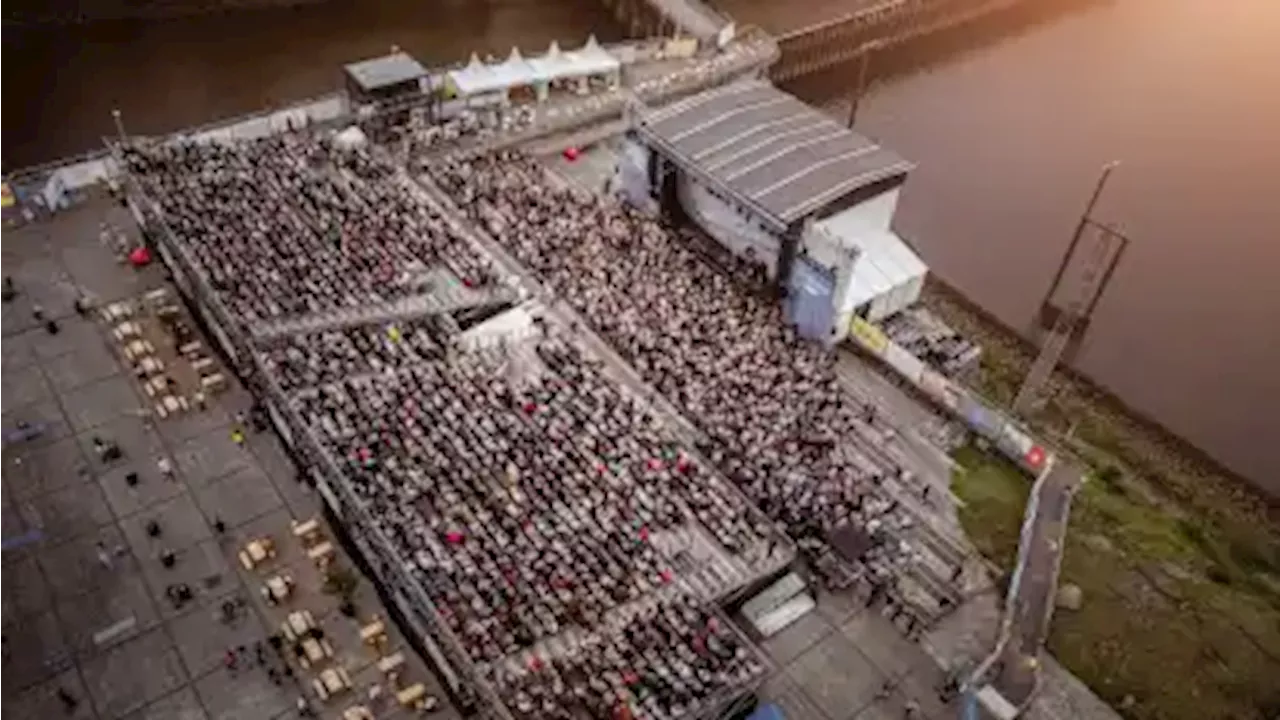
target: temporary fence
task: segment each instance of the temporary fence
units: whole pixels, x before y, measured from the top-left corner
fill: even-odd
[[[991,442],[1000,453],[1027,472],[1037,474],[1048,465],[1053,453],[1047,446],[1039,441],[1017,421],[967,389],[926,367],[924,363],[903,347],[892,341],[881,329],[857,316],[851,320],[849,336],[862,351],[883,363],[937,405],[962,421],[973,432]]]

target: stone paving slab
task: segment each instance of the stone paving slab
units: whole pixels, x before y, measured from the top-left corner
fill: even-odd
[[[201,705],[199,699],[191,688],[187,687],[179,690],[156,701],[144,708],[128,716],[128,720],[208,720],[208,716]]]
[[[104,345],[86,343],[73,351],[47,361],[42,367],[51,386],[60,390],[70,390],[118,374],[119,370],[114,358]]]
[[[150,557],[162,549],[182,551],[212,538],[213,533],[200,510],[189,494],[184,491],[170,499],[155,505],[120,521],[120,526],[137,557]],[[147,525],[152,522],[157,524],[160,534],[155,537],[148,536]]]
[[[9,313],[13,305],[3,303],[0,307],[4,308],[3,329],[3,351],[1,355],[0,365],[6,374],[12,370],[20,369],[34,363],[35,357],[33,345],[39,331],[35,330],[27,330],[19,331],[16,326],[11,326]]]
[[[233,415],[220,405],[210,405],[203,411],[186,413],[168,418],[158,425],[159,434],[173,447],[177,447],[187,440],[205,436],[216,431],[228,434]]]
[[[21,502],[20,513],[29,528],[41,528],[46,542],[57,543],[69,540],[81,534],[92,532],[95,528],[112,523],[114,518],[97,484],[83,483],[33,497]]]
[[[765,683],[760,693],[761,697],[777,704],[782,708],[786,720],[828,720],[827,716],[815,702],[805,694],[803,690],[794,683],[786,673],[782,672],[774,675]]]
[[[58,718],[65,720],[91,720],[96,717],[77,670],[71,669],[58,674],[51,682],[29,688],[12,698],[6,694],[4,705],[4,714],[9,718],[40,720]],[[69,713],[57,695],[58,688],[65,689],[77,702],[77,706]],[[6,675],[6,684],[10,681]]]
[[[895,678],[904,676],[911,670],[920,654],[918,646],[902,635],[888,620],[871,609],[854,616],[841,627],[842,634],[884,673]]]
[[[141,576],[135,573],[113,575],[109,581],[86,593],[59,600],[57,610],[68,644],[78,655],[89,656],[151,630],[159,621],[159,616],[149,591]],[[106,633],[105,637],[95,638],[98,633]]]
[[[215,541],[205,541],[194,546],[175,552],[176,560],[172,568],[163,567],[157,554],[138,558],[143,572],[164,617],[171,617],[180,613],[168,600],[164,590],[170,585],[185,584],[190,587],[196,599],[221,595],[225,590],[225,585],[234,580],[234,575],[222,551]],[[209,586],[210,581],[217,581],[213,586]]]
[[[130,380],[119,376],[114,376],[85,385],[70,391],[66,395],[63,403],[73,428],[81,432],[102,426],[113,420],[120,415],[137,414],[142,411],[142,405]]]
[[[6,499],[3,506],[3,534],[5,538],[24,536],[27,531],[26,523],[19,514],[16,506],[10,506],[8,499],[9,492],[4,493]],[[27,557],[28,551],[23,548],[17,548],[13,550],[6,550],[4,554],[4,567],[8,568],[11,561],[15,561]]]
[[[242,645],[252,649],[255,642],[264,642],[267,634],[258,620],[250,616],[241,617],[228,624],[211,621],[219,612],[219,605],[225,596],[214,596],[169,622],[169,627],[176,646],[186,666],[193,675],[201,676],[221,667],[228,648],[235,648]]]
[[[76,352],[85,347],[102,347],[104,340],[97,327],[86,322],[62,321],[60,331],[55,336],[39,330],[34,331],[31,346],[36,360],[43,362],[71,353]]]
[[[857,710],[867,705],[884,681],[884,677],[868,659],[844,637],[838,634],[832,634],[790,664],[787,669],[788,677],[810,697],[829,719],[842,720],[853,717]]]
[[[34,446],[28,445],[5,449],[4,476],[9,490],[19,499],[27,499],[66,487],[77,487],[90,482],[89,464],[82,454],[76,441],[70,437],[47,444]]]
[[[3,591],[3,610],[5,624],[20,617],[37,613],[47,608],[50,601],[50,592],[42,571],[34,557],[29,555],[10,561],[7,551],[2,573],[4,580],[0,587]],[[6,522],[5,535],[11,533]]]
[[[19,296],[17,300],[4,305],[0,305],[0,334],[7,336],[17,336],[22,333],[36,329],[36,319],[31,317],[31,298]],[[22,358],[24,364],[32,358],[28,356]],[[18,282],[16,277],[13,282]]]
[[[110,507],[118,518],[125,518],[187,493],[186,485],[165,479],[150,458],[143,458],[143,462],[128,461],[101,472],[96,481]],[[136,485],[130,485],[125,478],[130,474],[138,475]]]
[[[207,484],[195,494],[200,507],[209,518],[220,517],[226,524],[235,526],[282,507],[283,503],[267,475],[257,468],[249,466]]]
[[[79,433],[77,439],[85,455],[97,471],[104,471],[125,465],[133,465],[135,470],[147,465],[153,465],[156,459],[163,451],[163,445],[159,435],[136,413],[117,415],[108,422]],[[93,441],[95,437],[118,444],[124,454],[123,459],[107,463],[99,462],[93,447]]]
[[[865,611],[865,605],[864,598],[852,592],[831,593],[819,588],[815,592],[817,603],[817,611],[830,623],[836,627],[843,625],[857,614]]]
[[[127,552],[126,539],[114,524],[98,528],[95,532],[81,535],[69,542],[49,547],[40,547],[37,556],[53,593],[61,597],[72,596],[89,591],[101,584],[114,573],[126,573],[136,570],[136,563],[129,555],[118,555],[116,551]],[[111,557],[112,566],[108,568],[101,565],[97,556],[96,548],[98,544],[102,545]]]
[[[51,610],[35,615],[30,615],[5,626],[3,632],[9,646],[13,651],[6,653],[3,664],[3,681],[6,691],[26,688],[57,673],[61,666],[65,664],[69,657],[68,647],[57,617]]]
[[[5,369],[3,374],[2,387],[2,403],[3,411],[7,412],[25,405],[51,400],[51,391],[44,379],[44,375],[40,366],[32,364],[18,369]]]
[[[188,676],[164,629],[158,628],[117,646],[82,664],[82,674],[101,716],[105,718],[117,718],[139,709],[148,702],[159,698],[175,690],[187,681]]]
[[[835,628],[820,613],[810,612],[792,623],[776,634],[762,642],[761,646],[778,665],[785,666],[828,636],[835,632]]]
[[[212,672],[196,681],[196,690],[211,720],[270,720],[282,714],[292,706],[298,690],[273,685],[260,670],[248,669],[234,674],[223,671]]]
[[[231,441],[229,433],[218,432],[204,435],[187,441],[172,448],[178,469],[193,488],[202,488],[212,482],[240,470],[250,468],[253,462],[252,455],[247,451],[238,447]]]
[[[3,427],[6,432],[15,429],[18,423],[24,421],[34,426],[38,425],[44,429],[41,437],[25,442],[23,447],[38,447],[69,436],[73,433],[57,403],[51,400],[14,409],[3,414]]]

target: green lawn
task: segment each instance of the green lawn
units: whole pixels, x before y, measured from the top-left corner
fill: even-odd
[[[1091,478],[1075,499],[1061,579],[1082,587],[1085,600],[1080,611],[1057,611],[1049,646],[1056,657],[1127,717],[1143,720],[1273,720],[1280,711],[1280,578],[1266,549],[1266,527],[1256,532],[1205,524],[1130,475],[1112,468]],[[1030,479],[1004,461],[972,448],[959,450],[953,488],[964,504],[959,517],[970,538],[985,555],[1005,568],[1013,563]]]
[[[964,502],[959,511],[961,521],[979,551],[1002,567],[1009,568],[1015,561],[1023,515],[1032,482],[1017,467],[1000,457],[971,447],[964,447],[954,454],[957,465],[953,478],[953,491]]]

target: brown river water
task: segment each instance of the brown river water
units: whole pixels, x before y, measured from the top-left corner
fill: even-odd
[[[1280,485],[1280,284],[1273,284],[1280,255],[1280,6],[1275,0],[1116,0],[1063,16],[873,85],[857,126],[918,163],[899,209],[897,225],[937,273],[1009,323],[1025,328],[1051,276],[1102,163],[1122,161],[1099,207],[1098,218],[1119,225],[1133,241],[1082,347],[1081,367],[1128,401],[1274,493]],[[556,38],[567,47],[594,32],[604,41],[621,36],[607,12],[595,0],[362,0],[336,0],[316,6],[154,22],[117,22],[38,30],[4,27],[4,162],[6,170],[90,149],[111,129],[110,109],[119,106],[129,131],[153,134],[318,95],[338,87],[342,63],[382,53],[395,43],[428,63],[461,59],[473,50],[503,54],[514,44],[535,52]],[[770,26],[779,16],[772,0],[723,0],[720,6],[739,19]],[[799,87],[805,98],[840,109],[832,87]],[[819,0],[825,13],[835,0]]]

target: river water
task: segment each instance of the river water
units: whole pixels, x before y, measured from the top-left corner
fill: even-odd
[[[1271,284],[1280,254],[1280,4],[1272,0],[1120,0],[1078,12],[874,87],[860,113],[859,128],[916,161],[896,222],[935,271],[1014,326],[1027,327],[1103,162],[1122,161],[1099,207],[1098,218],[1118,224],[1133,241],[1094,322],[1080,359],[1083,368],[1132,403],[1262,485],[1280,491],[1280,421],[1280,285]],[[148,23],[109,23],[54,30],[4,32],[3,78],[5,167],[15,167],[90,149],[111,129],[110,109],[120,107],[130,132],[161,132],[321,94],[338,86],[342,63],[383,53],[394,43],[427,62],[453,61],[475,51],[503,54],[514,44],[535,52],[555,38],[567,47],[595,31],[602,41],[619,37],[619,30],[596,0],[419,0],[334,0],[322,6]],[[741,20],[771,24],[771,0],[729,0],[720,4]],[[803,94],[821,102],[827,93],[810,88]]]

